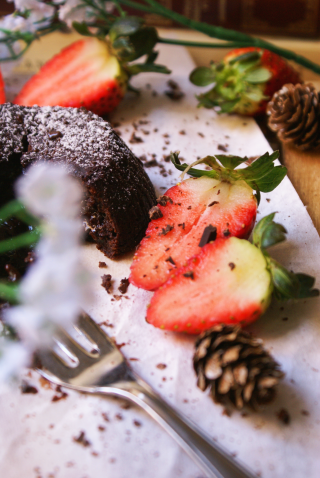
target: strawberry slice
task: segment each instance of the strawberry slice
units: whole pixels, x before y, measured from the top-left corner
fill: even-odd
[[[127,85],[127,75],[123,70],[116,56],[112,55],[106,42],[93,37],[89,37],[72,44],[64,49],[45,64],[25,85],[14,101],[15,104],[29,106],[36,104],[40,106],[84,107],[97,114],[102,115],[112,111],[118,104],[124,96]]]
[[[5,86],[2,75],[1,70],[0,71],[0,104],[2,104],[6,102],[5,91]]]
[[[162,329],[196,334],[208,329],[217,323],[246,325],[257,319],[267,308],[271,299],[272,291],[280,299],[313,297],[319,294],[319,290],[313,289],[314,279],[304,274],[294,274],[289,272],[277,263],[266,253],[265,248],[285,239],[285,229],[279,224],[273,223],[274,213],[261,220],[254,233],[255,245],[245,240],[233,237],[226,239],[219,239],[204,246],[199,254],[188,260],[187,265],[181,268],[161,287],[155,292],[147,311],[147,322]]]
[[[248,238],[254,225],[257,208],[257,200],[253,192],[253,187],[259,192],[258,182],[264,191],[266,187],[269,191],[279,184],[286,172],[285,168],[279,167],[274,168],[273,162],[277,156],[277,152],[271,156],[267,153],[246,169],[233,170],[236,166],[248,159],[221,155],[217,157],[225,167],[220,166],[214,157],[208,157],[195,163],[204,162],[212,167],[212,171],[202,171],[179,164],[177,155],[173,154],[173,162],[178,169],[185,170],[190,174],[198,177],[185,180],[168,190],[160,200],[156,214],[157,218],[151,221],[134,259],[131,269],[130,282],[138,287],[148,290],[155,290],[167,281],[171,274],[185,263],[192,256],[199,253],[202,245],[200,241],[205,228],[208,234],[207,242],[215,238],[234,236],[242,238]]]

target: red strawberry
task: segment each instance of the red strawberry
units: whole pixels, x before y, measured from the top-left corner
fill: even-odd
[[[127,76],[116,57],[111,54],[107,43],[96,38],[92,37],[77,41],[64,49],[45,64],[36,75],[29,80],[13,102],[20,105],[31,106],[35,104],[42,106],[84,107],[97,114],[102,115],[112,111],[118,104],[124,96],[127,85]]]
[[[0,104],[2,104],[6,102],[5,91],[5,86],[1,72],[1,69],[0,71]]]
[[[268,191],[272,190],[283,178],[286,173],[285,168],[279,167],[274,168],[273,162],[279,154],[275,153],[271,156],[267,153],[250,166],[244,169],[235,170],[234,167],[244,162],[246,158],[218,155],[217,157],[226,168],[221,167],[213,157],[208,157],[201,161],[211,165],[213,171],[205,171],[190,169],[188,173],[199,177],[185,180],[167,191],[158,204],[158,216],[162,216],[151,221],[146,232],[146,236],[141,242],[131,267],[130,282],[138,287],[148,290],[155,290],[167,281],[173,271],[182,266],[192,256],[200,252],[199,245],[204,229],[212,233],[208,240],[218,237],[236,236],[242,238],[248,238],[254,225],[257,208],[257,201],[253,193],[253,188],[259,191],[259,184],[253,182],[255,175],[264,181],[268,182]],[[178,168],[184,170],[188,166],[175,163]],[[174,162],[178,155],[174,155]]]
[[[209,67],[198,67],[190,74],[190,81],[199,86],[206,86],[215,83],[213,88],[206,93],[199,95],[199,105],[209,108],[219,107],[221,112],[236,113],[251,116],[256,116],[265,112],[268,101],[284,84],[289,83],[295,84],[301,82],[301,78],[298,72],[291,67],[285,60],[278,55],[268,50],[253,47],[235,49],[226,55],[223,61],[218,64],[213,64]]]
[[[155,292],[147,311],[147,322],[162,329],[192,333],[199,333],[219,323],[247,325],[257,319],[268,308],[273,290],[279,299],[302,298],[319,295],[319,291],[312,289],[315,280],[309,276],[291,273],[278,264],[263,249],[285,239],[285,229],[272,221],[274,213],[261,220],[254,233],[255,246],[246,240],[237,238],[219,239],[204,246],[199,254],[188,260],[187,265],[181,268],[161,287]]]

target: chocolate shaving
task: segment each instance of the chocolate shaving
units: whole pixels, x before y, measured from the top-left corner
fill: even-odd
[[[201,247],[205,246],[207,244],[212,241],[215,241],[217,236],[217,228],[209,224],[204,230],[198,246]]]
[[[230,267],[231,271],[236,267],[234,263],[231,262],[227,265]]]
[[[129,280],[128,278],[123,278],[125,279],[121,279],[120,283],[120,287],[119,285],[118,289],[122,294],[124,294],[126,293],[129,286],[130,285]]]
[[[172,226],[168,224],[165,228],[162,228],[162,231],[158,234],[159,236],[164,235],[165,235],[171,231],[174,227],[172,224]]]
[[[144,163],[144,167],[147,168],[159,166],[159,164],[157,160],[155,159],[153,159]]]
[[[220,150],[224,152],[227,152],[228,150],[224,145],[220,144],[219,144],[217,148],[219,149],[217,150]]]
[[[213,206],[217,204],[219,204],[219,202],[218,201],[214,201],[212,202],[207,206],[209,207]]]
[[[287,410],[285,409],[281,409],[277,414],[277,418],[281,421],[286,425],[289,425],[291,418]]]
[[[171,198],[165,195],[163,195],[157,198],[157,203],[158,203],[162,206],[166,206],[168,202],[172,204],[173,204],[173,202]]]
[[[170,256],[166,259],[165,260],[166,262],[170,262],[171,264],[175,265],[175,263],[171,256]]]
[[[185,276],[183,277],[189,278],[193,280],[194,280],[194,272],[192,271],[188,271],[182,275]]]
[[[130,139],[129,138],[129,142],[132,144],[141,143],[143,142],[143,139],[140,137],[136,136],[135,132],[133,132]]]
[[[110,294],[110,291],[112,287],[112,281],[111,283],[112,276],[109,274],[103,274],[105,275],[101,276],[102,281],[101,286],[105,288],[108,294]]]
[[[106,262],[103,262],[99,261],[99,268],[106,268],[107,266]]]
[[[182,229],[185,229],[185,223],[181,223],[177,225],[180,227],[182,227]]]
[[[28,382],[24,381],[21,383],[20,390],[21,388],[21,393],[26,394],[37,394],[38,392],[37,388],[29,384]]]
[[[162,217],[163,217],[163,215],[161,211],[158,206],[153,206],[149,211],[149,217],[151,220],[158,219]]]
[[[231,233],[230,233],[229,229],[227,229],[223,231],[223,235],[226,237],[230,236]]]
[[[82,446],[87,447],[91,446],[91,442],[90,441],[86,439],[84,431],[81,431],[78,437],[74,437],[73,440],[75,442],[82,445]]]
[[[156,365],[157,368],[161,370],[165,369],[167,366],[167,365],[163,363],[160,363]]]

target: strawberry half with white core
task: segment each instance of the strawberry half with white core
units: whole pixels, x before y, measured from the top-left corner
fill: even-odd
[[[162,329],[197,334],[219,323],[247,325],[260,317],[268,307],[273,291],[278,299],[283,299],[312,297],[320,294],[318,290],[312,288],[315,280],[311,277],[303,274],[293,274],[281,266],[266,253],[265,248],[285,239],[285,229],[279,224],[273,222],[274,213],[259,221],[253,236],[257,246],[245,240],[233,237],[228,239],[218,239],[205,245],[199,254],[188,260],[187,265],[181,268],[161,287],[156,291],[147,310],[147,322]]]
[[[35,104],[43,106],[83,107],[99,115],[106,114],[114,109],[124,96],[127,86],[127,77],[118,60],[111,52],[107,43],[92,37],[77,41],[64,49],[44,65],[37,74],[32,77],[25,85],[13,102],[18,105],[31,106]]]
[[[159,200],[156,217],[150,222],[145,237],[141,242],[133,261],[131,268],[130,282],[138,287],[148,290],[155,290],[167,281],[171,274],[178,268],[185,264],[190,257],[200,252],[201,248],[200,240],[205,229],[212,238],[222,238],[234,236],[242,238],[248,238],[253,228],[255,222],[258,202],[254,194],[254,189],[259,197],[260,191],[268,192],[274,189],[281,181],[286,174],[286,168],[279,166],[274,166],[273,162],[278,156],[278,151],[270,155],[266,153],[246,168],[234,169],[248,158],[219,155],[215,157],[209,156],[195,162],[194,164],[205,163],[211,167],[211,171],[196,169],[185,164],[180,164],[177,153],[172,154],[172,161],[178,169],[195,177],[182,181],[167,191]]]
[[[217,108],[220,113],[236,113],[251,116],[256,116],[265,112],[268,101],[284,84],[289,83],[295,84],[301,82],[300,74],[280,56],[268,50],[252,47],[247,47],[234,50],[227,54],[221,63],[213,63],[208,67],[197,67],[190,75],[190,81],[197,86],[207,86],[214,83],[213,88],[207,92],[198,96],[200,106],[208,108]]]

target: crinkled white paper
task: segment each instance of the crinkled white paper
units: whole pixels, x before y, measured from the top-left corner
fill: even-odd
[[[145,312],[151,293],[129,286],[128,292],[119,300],[113,300],[101,286],[101,275],[110,273],[114,281],[112,294],[121,295],[117,288],[122,278],[128,277],[132,254],[115,262],[106,258],[92,245],[84,246],[83,259],[96,275],[96,291],[95,304],[88,312],[100,323],[105,321],[107,331],[114,337],[132,366],[164,399],[194,421],[211,437],[216,440],[260,476],[266,478],[318,478],[320,473],[320,322],[319,299],[281,304],[274,301],[267,313],[250,328],[262,339],[286,373],[275,403],[262,413],[236,412],[230,417],[204,393],[197,389],[192,364],[194,337],[160,331],[145,323]],[[38,394],[22,394],[19,390],[3,389],[0,396],[0,476],[8,478],[112,478],[201,478],[203,474],[160,427],[136,407],[127,408],[125,402],[110,398],[92,397],[69,392],[66,398],[52,402],[52,397],[62,395],[53,388],[45,388],[33,372],[26,380],[38,389]],[[145,73],[134,80],[134,86],[141,88],[141,97],[128,96],[111,119],[122,124],[118,128],[127,144],[133,132],[144,142],[129,145],[137,156],[145,154],[150,161],[153,153],[168,173],[166,178],[161,174],[159,167],[149,167],[147,171],[159,194],[177,182],[179,174],[171,164],[161,159],[172,150],[178,150],[188,163],[208,154],[222,153],[219,144],[236,155],[257,156],[271,149],[253,120],[236,116],[218,116],[210,110],[197,109],[194,94],[200,92],[188,82],[188,76],[194,65],[184,48],[161,46],[159,62],[172,68],[172,77],[186,94],[182,101],[172,101],[165,95],[167,76]],[[288,268],[316,276],[320,287],[320,240],[308,214],[289,180],[285,179],[274,192],[262,195],[259,217],[277,210],[276,220],[288,229],[288,241],[274,248],[272,255]],[[292,420],[286,425],[276,416],[281,409],[286,409]],[[90,444],[85,447],[75,441],[82,430]],[[104,269],[98,267],[99,261],[105,261],[108,267]]]

